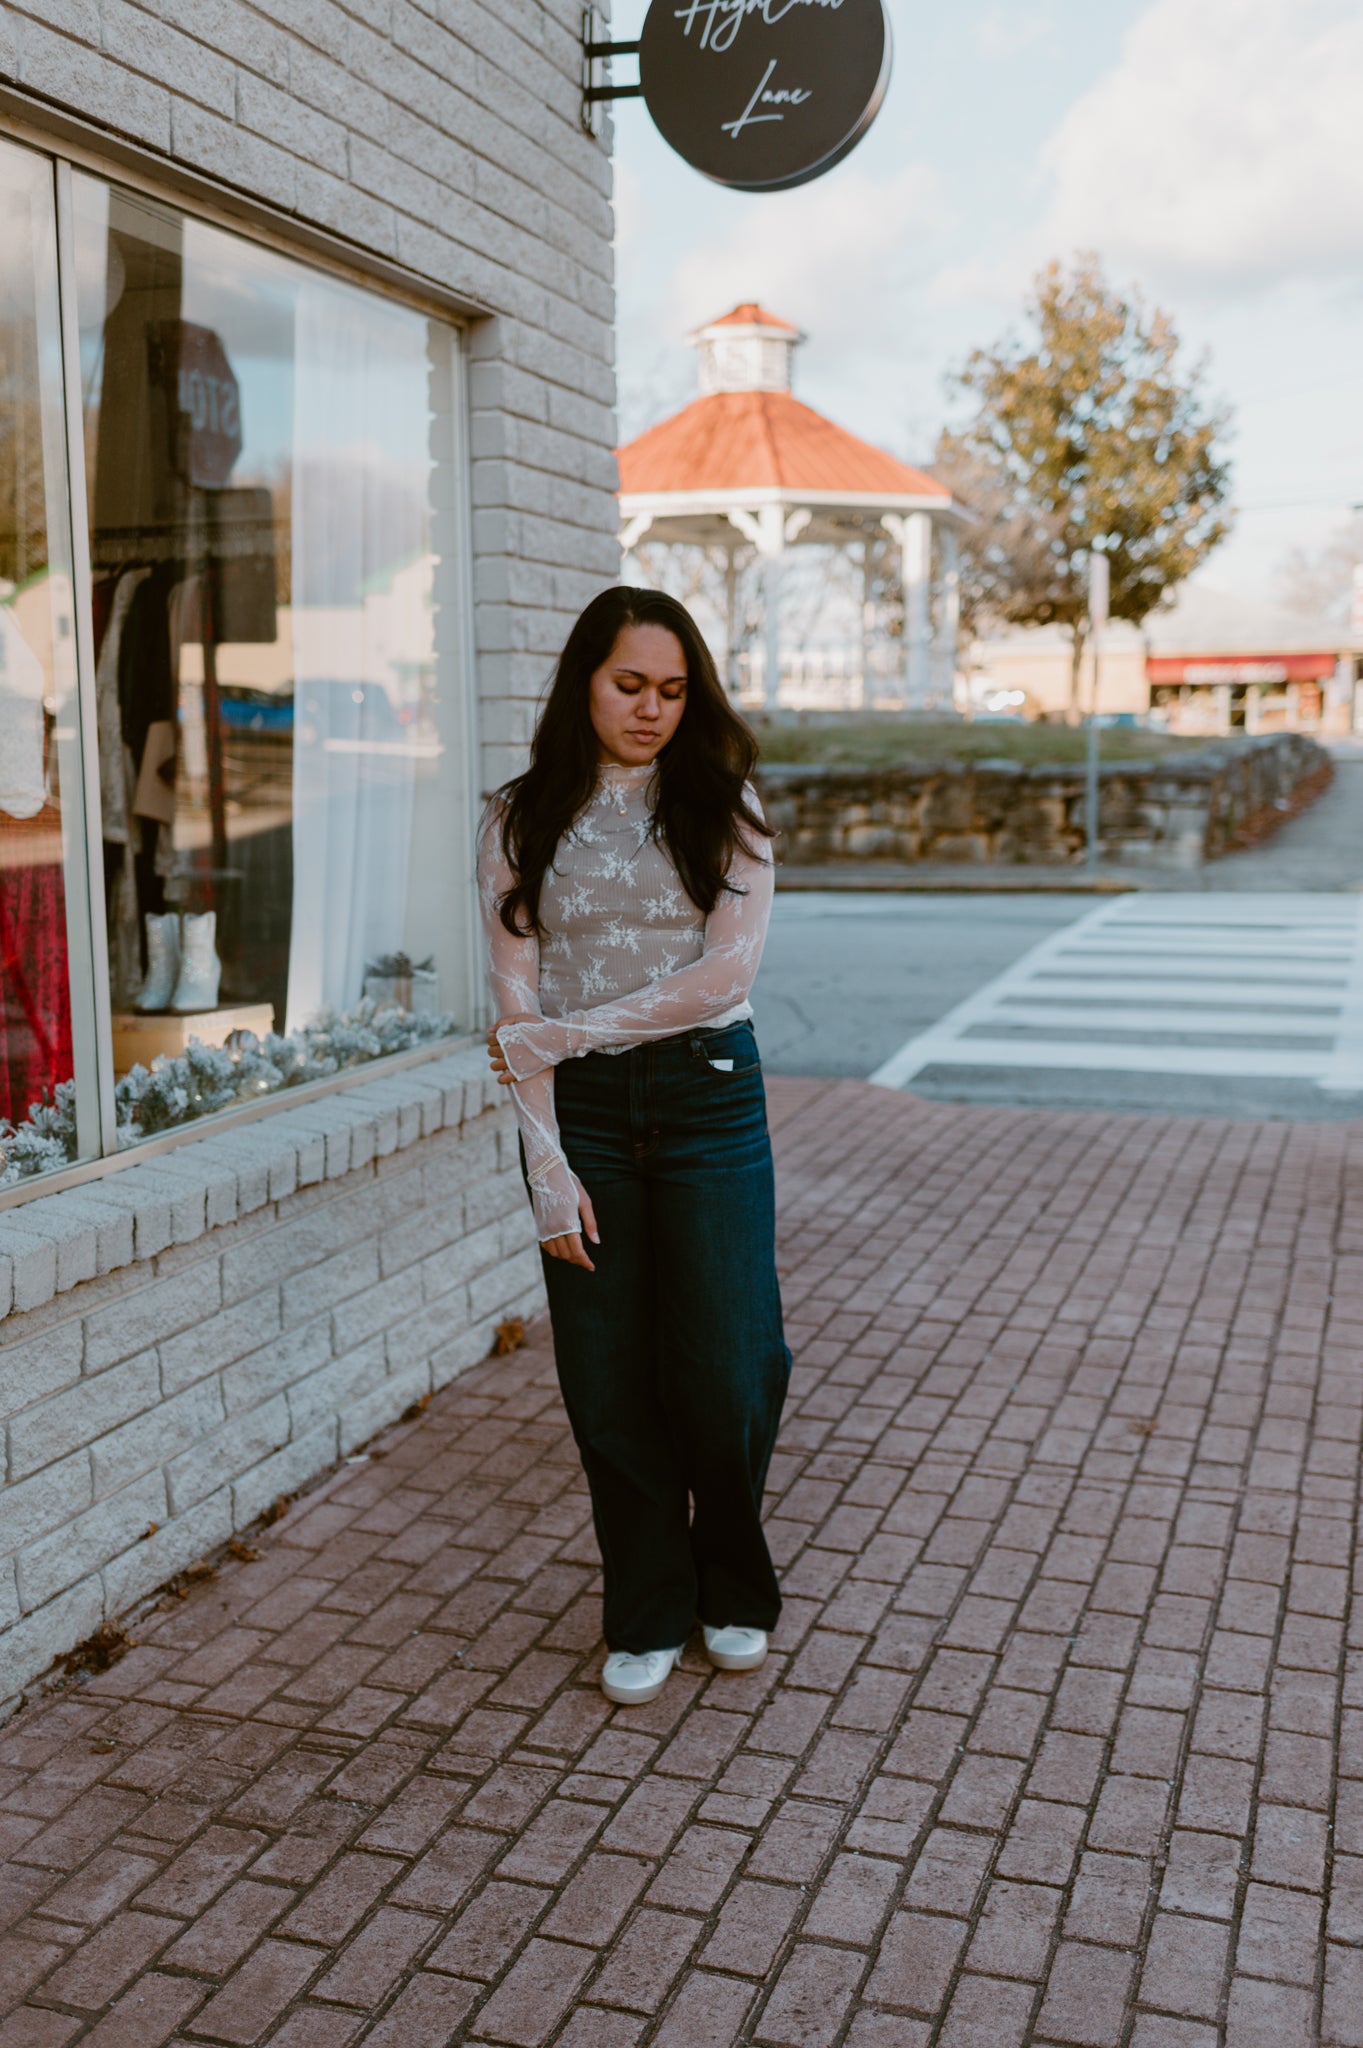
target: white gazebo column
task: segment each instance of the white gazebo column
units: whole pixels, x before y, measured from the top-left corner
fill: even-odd
[[[931,665],[929,586],[931,555],[931,522],[929,513],[917,511],[906,514],[885,514],[881,523],[899,544],[901,552],[901,572],[904,608],[904,679],[906,699],[910,705],[921,706],[929,693]]]
[[[954,703],[954,686],[959,657],[960,603],[959,541],[955,527],[944,524],[938,531],[941,555],[940,595],[937,646],[938,687],[944,689],[948,700]]]
[[[764,644],[763,679],[758,709],[777,704],[780,684],[782,572],[787,523],[780,504],[767,504],[755,512],[732,507],[727,514],[730,520],[755,547],[762,563]]]

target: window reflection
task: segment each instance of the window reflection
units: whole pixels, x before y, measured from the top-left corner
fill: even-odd
[[[451,685],[452,332],[441,324],[132,194],[82,176],[76,182],[78,296],[90,503],[103,857],[117,1072],[190,1043],[238,1045],[237,1032],[295,1031],[327,1012],[353,1012],[365,995],[432,1013],[460,1003],[460,960],[449,885],[426,855],[461,829],[446,779],[464,766],[450,751]]]

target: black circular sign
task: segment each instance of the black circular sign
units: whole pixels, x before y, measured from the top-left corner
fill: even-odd
[[[644,102],[663,137],[692,167],[721,184],[741,190],[774,191],[801,184],[828,170],[853,148],[879,111],[888,83],[892,45],[883,0],[651,0],[640,43],[640,77]]]

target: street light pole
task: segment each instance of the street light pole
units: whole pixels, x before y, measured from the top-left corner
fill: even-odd
[[[1097,874],[1099,836],[1099,748],[1097,718],[1100,656],[1100,637],[1108,617],[1110,574],[1108,558],[1103,554],[1091,550],[1089,558],[1088,593],[1089,625],[1093,648],[1093,670],[1087,726],[1085,826],[1086,836],[1086,867],[1091,878]]]

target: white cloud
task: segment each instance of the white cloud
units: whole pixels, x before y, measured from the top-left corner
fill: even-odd
[[[1046,5],[1025,6],[996,4],[989,7],[973,26],[973,37],[980,54],[990,61],[1006,61],[1054,30],[1053,8]]]
[[[822,349],[902,348],[904,300],[911,281],[926,272],[928,244],[941,234],[944,222],[938,174],[923,165],[912,164],[881,178],[852,167],[791,192],[750,199],[727,234],[684,253],[672,278],[671,299],[679,336],[748,298],[758,298],[769,310],[804,327]]]
[[[1056,182],[1043,236],[1048,253],[1062,255],[1089,246],[1153,282],[1215,297],[1293,279],[1343,277],[1363,263],[1363,11],[1354,0],[1156,0],[1128,32],[1119,63],[1076,101],[1043,146],[1041,160]]]

